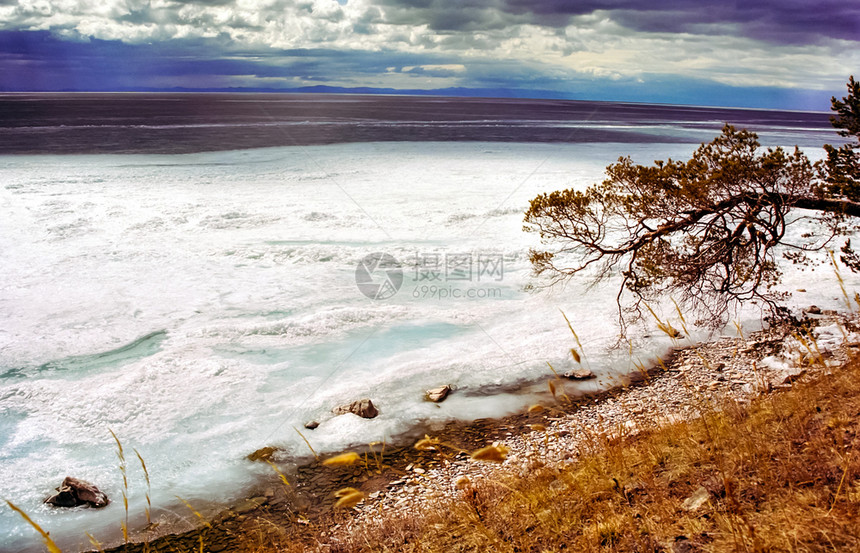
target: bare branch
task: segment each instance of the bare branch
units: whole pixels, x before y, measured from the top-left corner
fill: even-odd
[[[530,253],[535,272],[551,274],[554,281],[585,272],[596,282],[614,274],[622,277],[618,298],[619,313],[624,313],[624,301],[649,301],[667,293],[681,299],[687,306],[707,314],[714,327],[720,324],[731,305],[756,299],[778,311],[781,295],[771,291],[780,278],[775,249],[783,243],[788,227],[802,220],[824,224],[830,231],[823,243],[812,236],[792,247],[808,251],[820,249],[840,232],[840,221],[847,217],[860,217],[859,198],[827,194],[815,168],[799,150],[788,153],[779,148],[761,151],[755,134],[726,125],[721,136],[699,148],[688,162],[657,162],[651,166],[636,165],[627,157],[608,167],[606,180],[583,191],[565,190],[541,195],[532,200],[525,216],[525,229],[538,233],[546,249]]]

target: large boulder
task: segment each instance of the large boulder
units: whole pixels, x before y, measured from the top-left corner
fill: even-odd
[[[369,398],[365,398],[340,406],[336,407],[331,411],[336,415],[340,415],[348,413],[352,413],[363,418],[374,418],[380,413]]]
[[[71,477],[66,477],[63,481],[60,487],[56,488],[57,493],[52,495],[45,500],[45,503],[58,507],[74,507],[82,505],[87,505],[91,507],[98,508],[108,505],[109,500],[106,495],[102,492],[94,485],[85,481]]]

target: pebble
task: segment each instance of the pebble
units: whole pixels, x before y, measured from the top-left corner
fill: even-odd
[[[575,412],[529,421],[544,425],[547,430],[538,432],[506,432],[504,441],[492,444],[509,448],[507,459],[500,464],[473,461],[468,454],[461,452],[428,470],[411,465],[405,468],[418,477],[393,480],[386,489],[369,495],[341,530],[345,535],[357,526],[378,520],[381,512],[389,516],[393,510],[402,514],[413,514],[429,501],[457,497],[474,482],[510,472],[529,474],[538,466],[556,468],[569,465],[594,442],[595,435],[631,435],[650,425],[682,421],[698,416],[700,400],[732,399],[741,404],[749,403],[750,398],[767,391],[762,385],[778,374],[761,361],[766,355],[781,355],[785,359],[794,359],[802,348],[791,336],[791,329],[774,329],[754,333],[745,339],[728,337],[677,350],[665,363],[670,372],[657,371],[645,384],[621,389],[612,397],[582,402]],[[828,365],[836,365],[847,360],[846,349],[835,344],[828,350],[832,356]],[[849,333],[846,342],[852,345],[860,344],[860,335]],[[688,508],[698,508],[699,498],[690,498]],[[826,370],[820,365],[806,369],[808,373]],[[822,319],[827,324],[847,321],[839,314],[839,321]],[[779,389],[791,387],[787,383],[778,385]]]

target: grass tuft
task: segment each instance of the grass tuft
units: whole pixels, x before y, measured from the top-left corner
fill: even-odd
[[[10,501],[5,500],[8,506],[19,515],[40,534],[46,547],[50,553],[62,553],[61,550],[52,539],[49,534],[24,511]]]
[[[477,450],[471,454],[471,458],[475,460],[499,463],[503,462],[506,458],[510,450],[505,445],[492,445]]]
[[[122,477],[123,484],[122,489],[122,493],[125,517],[121,523],[121,527],[124,543],[129,544],[129,512],[128,493],[129,487],[128,483],[127,464],[122,444],[113,430],[108,429],[116,444],[117,448],[116,452],[119,463],[119,467]]]
[[[361,456],[355,452],[346,452],[327,459],[322,462],[323,465],[328,466],[342,466],[351,465],[361,460]]]
[[[153,524],[151,517],[152,510],[151,495],[151,484],[150,475],[145,462],[139,451],[135,448],[132,448],[141,466],[144,475],[147,488],[145,496],[147,507],[146,505],[145,512],[148,529],[154,528],[157,524]]]
[[[342,508],[346,509],[354,507],[365,498],[365,495],[360,491],[354,488],[349,487],[338,490],[335,494],[335,497],[339,498],[335,505],[336,508]]]
[[[574,461],[561,464],[535,458],[526,470],[506,465],[488,477],[459,478],[454,497],[427,501],[422,508],[382,513],[373,521],[346,527],[339,518],[290,545],[258,553],[402,551],[406,552],[489,551],[613,551],[670,552],[860,551],[860,361],[853,361],[841,368],[818,372],[816,379],[802,379],[784,391],[758,396],[747,405],[727,400],[722,403],[700,402],[698,419],[681,422],[644,425],[636,435],[619,438],[595,436]],[[474,452],[472,458],[497,462],[506,458],[505,446],[492,446]]]
[[[294,429],[302,439],[305,443],[311,452],[315,459],[315,460],[319,461],[319,457],[318,455],[308,440],[301,431],[297,430],[299,429],[295,427],[293,427]]]

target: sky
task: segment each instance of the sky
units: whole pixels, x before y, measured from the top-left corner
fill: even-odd
[[[469,95],[538,97],[816,110],[827,111],[831,95],[844,96],[849,74],[860,74],[860,0],[740,0],[732,2],[688,0],[0,0],[0,91],[292,89],[310,87],[374,88],[389,91],[443,91]]]

